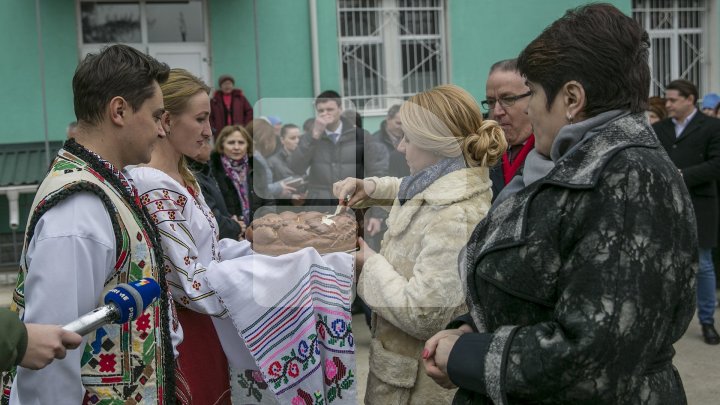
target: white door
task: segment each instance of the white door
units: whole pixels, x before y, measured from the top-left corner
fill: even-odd
[[[166,63],[172,68],[182,68],[187,70],[202,79],[207,84],[212,87],[209,75],[209,66],[208,62],[207,47],[202,45],[180,44],[150,44],[148,48],[148,54],[160,61]]]

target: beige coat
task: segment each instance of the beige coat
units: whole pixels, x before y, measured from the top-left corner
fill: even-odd
[[[371,330],[372,334],[368,380],[365,403],[378,405],[433,404],[451,403],[454,392],[437,386],[426,374],[422,364],[421,355],[425,341],[439,331],[458,315],[466,312],[463,290],[457,269],[458,254],[469,238],[476,224],[486,215],[491,203],[492,192],[488,168],[470,168],[456,171],[438,179],[425,190],[401,206],[396,198],[401,180],[389,177],[371,178],[377,186],[371,200],[364,201],[362,206],[375,205],[378,201],[395,199],[387,221],[388,227],[379,253],[366,260],[358,282],[358,293],[373,310]]]

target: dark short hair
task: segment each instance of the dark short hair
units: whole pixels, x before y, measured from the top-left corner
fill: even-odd
[[[694,96],[694,103],[697,103],[699,97],[699,93],[697,87],[691,82],[687,80],[682,79],[678,79],[670,82],[665,88],[665,90],[676,90],[681,95],[686,98],[690,96]]]
[[[507,71],[514,72],[518,71],[517,58],[501,60],[493,64],[490,69],[490,74],[496,71],[503,71],[503,72]]]
[[[284,138],[286,134],[287,130],[295,128],[298,129],[300,128],[296,125],[291,123],[287,124],[286,124],[281,127],[280,136],[282,138]]]
[[[565,15],[550,25],[521,52],[518,58],[518,70],[527,80],[540,84],[546,94],[548,111],[562,85],[573,80],[578,81],[583,86],[586,96],[585,116],[592,117],[612,109],[624,109],[636,113],[646,111],[649,93],[650,79],[648,60],[649,41],[647,32],[635,21],[610,4],[601,3],[588,5],[568,10]]]
[[[140,108],[145,101],[154,95],[154,83],[162,84],[167,80],[170,69],[167,64],[158,61],[152,57],[126,45],[118,44],[106,47],[96,54],[88,54],[77,67],[72,81],[75,113],[77,120],[96,125],[102,121],[105,108],[112,98],[120,96],[125,99],[134,112]]]
[[[399,112],[401,105],[399,104],[394,104],[396,105],[392,105],[388,110],[387,114],[387,118],[393,119]]]
[[[307,133],[311,131],[313,128],[315,122],[315,118],[311,118],[313,117],[306,119],[303,124],[303,132]]]
[[[320,93],[316,98],[314,104],[316,107],[320,103],[325,103],[329,101],[334,101],[340,108],[342,104],[341,100],[341,96],[336,91],[332,90],[327,90]]]

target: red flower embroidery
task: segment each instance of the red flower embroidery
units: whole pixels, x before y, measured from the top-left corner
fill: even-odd
[[[150,315],[151,314],[147,313],[142,315],[135,321],[137,331],[145,332],[150,326]]]
[[[162,201],[156,201],[156,206],[158,210],[162,210],[163,209],[163,205]]]
[[[163,197],[168,198],[169,198],[169,192],[167,190],[163,190],[162,195],[163,193]]]
[[[148,205],[150,203],[150,199],[148,195],[142,195],[140,199],[142,204],[144,205]]]
[[[300,370],[296,362],[291,362],[288,366],[288,375],[293,378],[295,378],[299,376],[300,372]]]
[[[197,281],[194,281],[192,286],[195,290],[199,290],[201,286],[201,283]]]
[[[268,374],[274,377],[279,377],[282,370],[282,367],[279,361],[274,361],[268,368]]]
[[[176,216],[174,211],[170,211],[168,214],[170,220],[175,220]]]
[[[190,257],[186,256],[183,258],[185,265],[189,265],[190,263]]]
[[[152,213],[151,218],[157,225],[159,222],[157,215],[158,214],[153,214]]]
[[[188,306],[190,302],[188,298],[185,296],[184,295],[181,299],[182,303],[186,306]]]
[[[100,372],[114,372],[116,363],[115,358],[115,354],[100,354],[99,369]]]

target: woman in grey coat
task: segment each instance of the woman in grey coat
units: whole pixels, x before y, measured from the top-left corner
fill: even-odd
[[[697,245],[692,205],[680,174],[667,156],[644,117],[650,77],[647,63],[648,35],[639,25],[609,4],[594,4],[569,11],[526,47],[517,63],[532,93],[527,112],[533,125],[537,151],[555,163],[546,175],[503,201],[478,225],[460,258],[461,277],[465,280],[470,312],[427,341],[424,354],[426,372],[443,387],[459,386],[455,404],[684,404],[686,400],[680,377],[672,363],[674,343],[681,338],[693,315]]]

